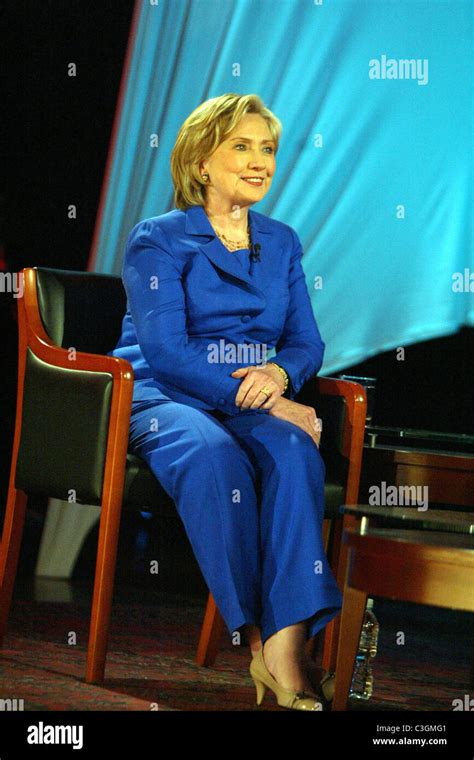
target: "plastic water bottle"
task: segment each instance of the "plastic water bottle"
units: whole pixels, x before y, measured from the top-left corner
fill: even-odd
[[[373,599],[368,599],[362,627],[359,645],[359,649],[357,654],[352,682],[349,696],[356,699],[367,700],[372,696],[373,690],[373,677],[371,663],[371,659],[375,657],[377,653],[379,626],[378,622],[373,611]]]

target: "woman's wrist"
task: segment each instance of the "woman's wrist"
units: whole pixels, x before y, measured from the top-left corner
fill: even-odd
[[[274,368],[277,371],[276,376],[280,378],[283,382],[282,390],[282,394],[286,392],[289,384],[289,378],[287,372],[279,365],[273,362],[267,363],[267,368],[270,367]]]

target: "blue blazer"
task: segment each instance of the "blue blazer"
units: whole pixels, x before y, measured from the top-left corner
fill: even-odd
[[[252,244],[260,246],[260,262],[251,262],[249,271],[219,240],[202,206],[196,205],[183,210],[175,209],[165,214],[143,220],[133,227],[127,240],[122,276],[127,296],[127,308],[118,345],[109,354],[127,359],[134,369],[134,401],[150,399],[175,401],[205,410],[217,409],[232,415],[240,412],[234,401],[242,379],[230,377],[235,369],[263,362],[254,359],[263,343],[267,351],[276,350],[271,358],[287,371],[290,381],[288,397],[292,399],[306,381],[317,373],[322,363],[324,347],[313,313],[301,263],[302,247],[297,235],[291,227],[252,210],[248,210]]]

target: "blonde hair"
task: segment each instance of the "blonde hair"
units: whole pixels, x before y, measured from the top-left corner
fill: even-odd
[[[245,114],[252,113],[260,114],[266,121],[277,151],[282,128],[281,122],[264,104],[257,94],[241,95],[234,93],[228,93],[208,100],[199,105],[186,119],[180,128],[171,155],[171,171],[174,188],[174,199],[176,207],[183,210],[190,206],[199,205],[203,206],[205,202],[205,185],[199,170],[199,163],[210,156],[236,126]]]

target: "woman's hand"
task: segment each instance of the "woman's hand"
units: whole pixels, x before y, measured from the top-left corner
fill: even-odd
[[[319,448],[321,433],[321,422],[318,418],[314,407],[304,405],[285,398],[280,397],[272,407],[269,413],[270,415],[290,422],[294,424],[310,435],[317,447]]]
[[[284,381],[282,375],[276,367],[267,365],[258,365],[240,368],[231,373],[233,378],[244,378],[239,387],[235,400],[236,405],[243,409],[255,409],[260,408],[267,409],[271,409],[284,391]],[[262,388],[271,394],[261,392]]]

